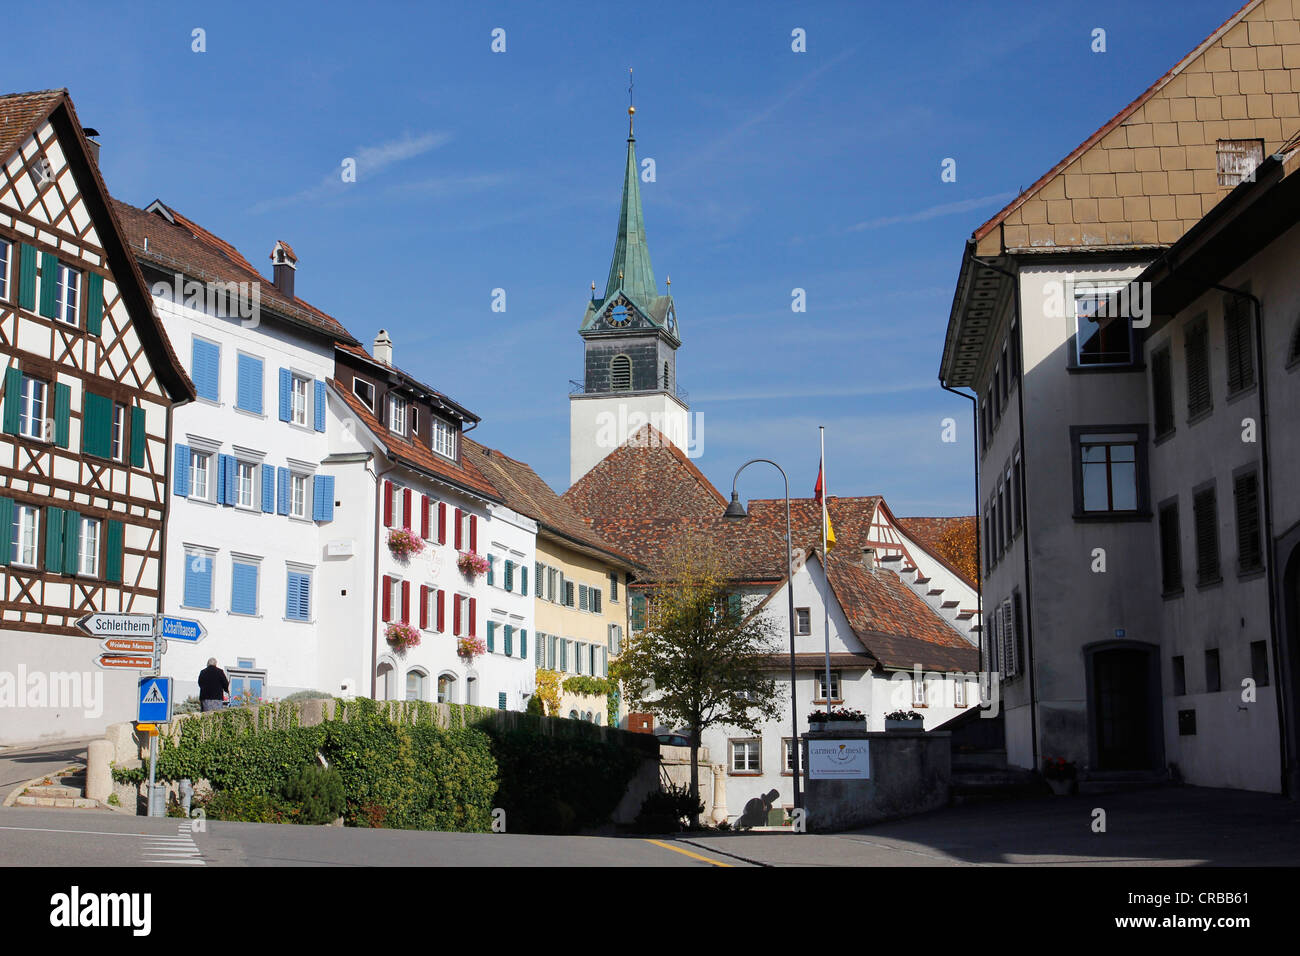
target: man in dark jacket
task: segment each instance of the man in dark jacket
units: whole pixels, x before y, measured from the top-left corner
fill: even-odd
[[[217,666],[217,660],[213,658],[208,660],[208,666],[200,672],[198,680],[201,708],[203,712],[221,710],[224,705],[223,701],[229,690],[229,681],[225,672]]]

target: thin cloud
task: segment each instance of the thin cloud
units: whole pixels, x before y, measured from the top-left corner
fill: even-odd
[[[937,205],[912,213],[895,216],[877,218],[861,222],[849,227],[847,231],[856,232],[904,223],[919,222],[972,210],[997,202],[1005,202],[1015,197],[1018,193],[1011,191],[975,198]]]
[[[724,393],[708,393],[691,396],[692,400],[714,402],[756,401],[776,399],[860,397],[899,394],[934,389],[938,387],[935,380],[898,385],[882,386],[809,387],[803,386],[789,386],[783,389],[769,390],[735,391]]]

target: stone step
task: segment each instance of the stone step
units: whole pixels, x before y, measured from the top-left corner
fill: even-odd
[[[36,796],[29,793],[16,798],[15,806],[30,806],[48,808],[99,808],[99,802],[79,796],[73,797],[62,796],[58,797]]]
[[[1049,791],[1047,785],[1036,773],[1020,768],[986,769],[953,771],[950,786],[950,796],[955,804],[977,800],[1014,799],[1039,796]]]
[[[52,798],[75,798],[83,795],[83,790],[77,787],[61,785],[37,785],[28,787],[24,791],[24,796]]]
[[[954,751],[951,756],[951,766],[954,774],[967,771],[984,772],[991,770],[1004,770],[1008,769],[1005,749],[991,750]]]

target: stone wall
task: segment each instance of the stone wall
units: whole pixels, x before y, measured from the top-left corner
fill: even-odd
[[[808,743],[824,740],[864,740],[869,748],[869,779],[816,779],[806,776],[804,794],[808,831],[822,833],[850,830],[885,820],[941,808],[948,804],[951,773],[951,741],[948,732],[846,732],[806,733],[802,738],[804,764],[807,768]]]

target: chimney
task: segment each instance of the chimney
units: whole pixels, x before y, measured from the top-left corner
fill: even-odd
[[[373,350],[373,355],[376,360],[386,365],[392,366],[393,352],[392,342],[386,331],[381,329],[374,341]]]
[[[100,150],[100,145],[96,138],[100,135],[97,129],[83,127],[83,132],[87,138],[87,142],[91,156],[96,166],[99,166]]]
[[[297,258],[291,247],[281,240],[277,240],[270,257],[273,263],[273,284],[281,293],[291,299],[295,298],[294,286]]]
[[[863,547],[861,551],[862,564],[866,569],[874,571],[876,566],[876,549],[873,547]]]

